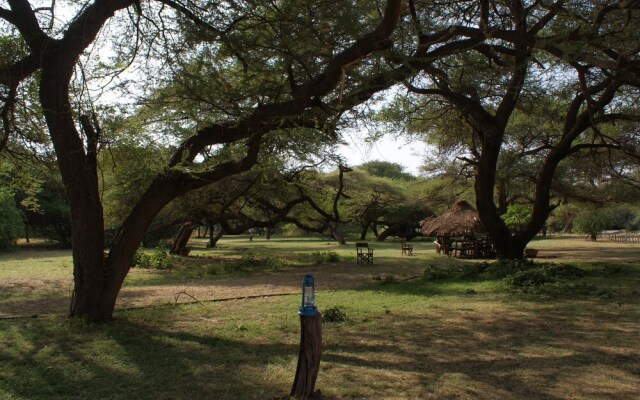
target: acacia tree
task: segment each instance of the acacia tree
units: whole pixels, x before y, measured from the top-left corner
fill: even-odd
[[[388,0],[381,18],[367,19],[351,26],[355,29],[338,36],[330,30],[333,24],[309,13],[307,19],[297,9],[287,13],[283,9],[245,2],[233,2],[242,5],[242,9],[230,9],[214,2],[199,8],[196,4],[162,0],[146,3],[130,0],[94,0],[77,9],[67,26],[55,25],[54,13],[57,2],[46,8],[34,8],[28,0],[7,0],[0,9],[3,33],[24,43],[24,52],[0,66],[0,82],[3,86],[3,127],[7,133],[12,125],[10,116],[20,84],[37,76],[40,106],[55,150],[71,211],[74,273],[74,286],[70,315],[99,322],[111,319],[117,297],[136,249],[153,218],[168,202],[180,195],[231,175],[250,169],[256,162],[263,138],[269,133],[286,136],[288,127],[317,127],[341,110],[368,98],[373,91],[355,96],[342,87],[339,94],[334,90],[344,78],[348,68],[367,68],[366,57],[372,53],[390,48],[389,39],[400,17],[401,0]],[[122,224],[115,237],[108,255],[104,256],[104,225],[97,171],[97,157],[103,131],[90,113],[76,112],[71,96],[72,81],[81,57],[114,14],[133,9],[132,20],[151,21],[147,26],[167,27],[167,33],[200,32],[199,40],[184,40],[185,47],[220,55],[216,67],[248,72],[256,68],[272,67],[272,83],[266,96],[258,89],[244,99],[226,98],[228,102],[242,105],[242,112],[212,113],[211,117],[192,126],[193,134],[183,140],[168,162],[162,174],[156,176]],[[250,65],[246,60],[249,49],[224,40],[235,32],[251,31],[256,36],[265,32],[265,26],[280,35],[306,27],[322,33],[305,41],[305,54],[279,42],[280,48],[263,49],[272,56]],[[239,143],[240,155],[211,164],[198,163],[198,155],[212,146]],[[136,24],[139,34],[124,38],[144,36],[151,43],[153,35],[144,35],[144,24]],[[154,26],[152,18],[163,15],[174,22],[169,26],[162,21]],[[331,38],[336,39],[333,48],[320,52]],[[203,57],[198,60],[216,64],[216,57]],[[332,12],[350,11],[351,5]],[[313,7],[323,10],[319,3]],[[272,19],[264,16],[272,12]]]
[[[221,225],[217,235],[209,234],[215,239],[208,245],[213,247],[223,234],[240,234],[254,228],[273,230],[279,222],[291,222],[309,231],[322,232],[329,227],[326,221],[321,224],[306,224],[294,216],[293,209],[302,207],[324,220],[326,215],[325,210],[321,208],[323,215],[319,215],[311,206],[319,207],[308,193],[309,175],[316,175],[311,171],[307,171],[308,165],[289,170],[283,165],[282,160],[271,156],[262,157],[261,162],[249,171],[225,179],[217,183],[192,192],[176,200],[162,212],[175,222],[184,221],[174,241],[171,252],[179,254],[186,245],[191,233],[204,220],[210,225]]]
[[[499,257],[520,258],[526,245],[541,229],[552,207],[550,196],[555,171],[562,161],[571,155],[582,151],[598,149],[617,150],[626,154],[637,154],[637,138],[629,130],[612,135],[603,127],[615,121],[639,121],[636,102],[631,94],[637,96],[639,59],[637,42],[639,1],[619,1],[604,6],[585,2],[528,2],[515,0],[441,2],[436,5],[414,1],[409,2],[416,33],[416,51],[404,62],[420,72],[406,86],[409,92],[455,110],[467,129],[465,161],[472,165],[474,170],[476,203],[482,222],[491,235]],[[509,146],[507,129],[515,111],[525,97],[538,98],[556,95],[560,102],[562,119],[559,130],[548,130],[524,144],[520,150],[530,157],[538,157],[531,218],[521,230],[512,232],[501,217],[495,199],[499,158]],[[456,47],[458,51],[434,60],[434,55],[449,47]],[[433,37],[446,37],[446,44],[433,48]]]

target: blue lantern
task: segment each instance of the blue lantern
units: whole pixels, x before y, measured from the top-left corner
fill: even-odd
[[[302,304],[299,310],[299,315],[306,316],[312,316],[318,313],[317,309],[315,305],[315,287],[314,278],[311,273],[307,273],[304,277],[302,283]]]

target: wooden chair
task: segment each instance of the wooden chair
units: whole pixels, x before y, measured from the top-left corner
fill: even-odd
[[[402,243],[401,241],[401,254],[403,255],[407,255],[412,256],[413,254],[413,244],[409,243],[403,241]]]
[[[373,264],[373,249],[368,247],[368,243],[364,242],[356,242],[357,260],[357,264]]]

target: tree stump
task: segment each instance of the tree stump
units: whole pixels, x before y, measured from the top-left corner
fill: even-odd
[[[316,381],[318,374],[322,350],[321,313],[311,316],[300,315],[301,325],[301,334],[300,347],[297,367],[293,385],[291,390],[290,397],[297,399],[309,399],[313,394]]]

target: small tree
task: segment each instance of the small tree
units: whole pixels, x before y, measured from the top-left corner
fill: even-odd
[[[531,207],[526,205],[518,204],[508,205],[506,213],[502,217],[504,221],[508,228],[512,231],[519,231],[523,229],[527,225],[531,211]]]
[[[19,234],[20,227],[23,225],[22,216],[14,201],[13,194],[5,188],[0,187],[0,214],[3,218],[0,218],[0,251],[6,251],[12,249]]]
[[[573,226],[576,231],[589,234],[592,241],[597,241],[597,233],[605,229],[609,226],[611,221],[609,212],[605,209],[600,207],[590,207],[582,209],[578,212],[573,222]]]

